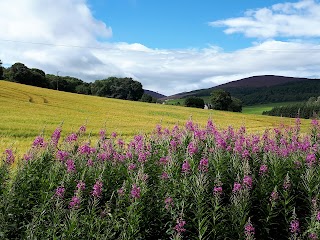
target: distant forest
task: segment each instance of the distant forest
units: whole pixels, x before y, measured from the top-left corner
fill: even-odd
[[[320,92],[320,80],[305,80],[291,83],[287,83],[270,87],[258,88],[230,88],[225,90],[229,91],[232,95],[242,100],[245,105],[252,105],[266,103],[285,102],[302,101],[306,101],[312,97],[318,96]]]
[[[87,83],[80,79],[68,76],[60,76],[49,74],[45,74],[45,72],[39,69],[33,68],[29,68],[22,63],[16,63],[8,68],[1,68],[0,76],[5,80],[39,87],[80,94],[93,95],[113,98],[138,101],[138,100],[154,102],[153,98],[149,96],[148,97],[144,96],[144,91],[141,83],[130,78],[123,78],[111,77],[101,80],[97,80],[91,83]]]
[[[233,96],[241,100],[244,106],[251,105],[262,104],[267,103],[284,102],[303,101],[307,101],[311,97],[318,96],[320,92],[320,80],[315,79],[313,80],[305,80],[294,82],[290,82],[279,85],[277,85],[266,87],[218,87],[200,90],[199,90],[192,94],[192,96],[202,97],[209,96],[214,89],[222,89],[228,92]]]
[[[319,118],[320,110],[320,97],[316,98],[317,97],[310,97],[308,101],[301,103],[294,104],[290,104],[285,106],[274,107],[272,110],[263,112],[263,115],[278,116],[289,117],[294,118],[298,117],[307,119],[312,118]]]

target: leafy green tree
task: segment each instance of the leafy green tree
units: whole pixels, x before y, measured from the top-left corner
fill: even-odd
[[[153,97],[151,95],[144,93],[141,98],[142,103],[143,102],[147,102],[149,103],[153,102]]]
[[[31,73],[30,69],[26,67],[23,63],[19,63],[19,62],[14,64],[9,68],[8,79],[10,81],[25,84],[29,84],[30,79],[31,77]]]
[[[34,68],[30,69],[22,63],[17,63],[13,64],[6,72],[6,76],[5,77],[10,81],[19,83],[24,84],[35,86],[48,88],[48,82],[46,79],[45,74],[42,70]]]
[[[242,112],[242,101],[240,99],[233,97],[231,97],[232,101],[229,106],[228,109],[228,111],[237,112]]]
[[[76,93],[88,95],[91,95],[91,87],[89,83],[84,83],[80,85],[77,85],[75,89]]]
[[[137,100],[141,99],[142,96],[144,91],[140,82],[136,81],[135,81],[131,78],[125,78],[109,77],[108,79],[100,80],[96,80],[91,86],[91,91],[93,95],[101,96],[106,97],[122,99],[131,100],[137,101]]]
[[[202,108],[204,107],[204,103],[205,104],[203,99],[198,97],[191,96],[191,97],[186,98],[185,102],[185,106],[189,107]]]
[[[218,89],[211,93],[211,99],[212,108],[218,110],[222,110],[226,111],[229,109],[229,105],[232,103],[232,99],[230,93],[225,91],[226,90]]]

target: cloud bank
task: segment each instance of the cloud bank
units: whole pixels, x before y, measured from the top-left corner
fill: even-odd
[[[75,76],[87,81],[106,78],[110,76],[131,77],[141,82],[145,88],[169,95],[180,92],[209,87],[245,77],[256,75],[270,74],[301,77],[320,77],[320,45],[314,41],[305,41],[300,38],[319,36],[320,32],[313,24],[319,20],[320,11],[318,3],[307,0],[294,3],[286,3],[274,5],[269,8],[249,10],[244,17],[211,22],[211,26],[225,26],[228,34],[239,32],[252,37],[266,38],[260,42],[255,43],[250,47],[232,52],[226,52],[218,46],[211,46],[199,49],[152,49],[138,43],[131,44],[125,43],[111,43],[107,41],[112,37],[112,28],[94,17],[85,0],[59,0],[55,1],[47,0],[12,0],[0,2],[0,20],[3,27],[0,28],[0,59],[6,64],[10,65],[16,62],[23,62],[29,67],[34,67],[42,69],[47,73]],[[271,38],[277,36],[288,36],[297,38],[285,41],[276,40]],[[304,23],[311,27],[296,29],[298,25]],[[289,27],[293,31],[285,30],[285,22]],[[294,19],[300,20],[295,23]],[[270,25],[265,24],[270,21]]]
[[[313,0],[304,0],[294,3],[284,3],[276,4],[268,8],[264,8],[253,10],[248,10],[243,17],[232,18],[211,22],[208,25],[215,27],[217,26],[226,27],[225,34],[242,33],[248,37],[268,38],[281,37],[292,37],[296,38],[315,37],[320,37],[320,28],[318,27],[320,22],[320,4]]]

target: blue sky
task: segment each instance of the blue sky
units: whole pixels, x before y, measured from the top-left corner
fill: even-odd
[[[203,88],[207,88],[246,77],[267,74],[298,77],[320,78],[320,0],[226,0],[222,1],[206,0],[197,1],[193,0],[89,0],[2,0],[0,4],[0,20],[2,24],[0,31],[0,58],[6,67],[20,61],[30,67],[42,69],[47,73],[74,76],[88,82],[113,76],[122,77],[130,77],[141,82],[145,88],[168,95]]]
[[[234,17],[241,17],[247,9],[255,9],[281,2],[276,0],[257,1],[249,0],[226,0],[222,1],[206,0],[197,1],[195,0],[163,0],[159,1],[153,0],[89,0],[88,3],[95,17],[103,21],[108,25],[112,27],[113,35],[110,41],[117,42],[140,43],[148,47],[155,48],[175,49],[184,48],[203,48],[209,45],[217,45],[228,51],[250,46],[252,39],[247,39],[240,34],[232,35],[227,35],[222,32],[223,28],[214,28],[209,26],[208,23],[214,21]]]

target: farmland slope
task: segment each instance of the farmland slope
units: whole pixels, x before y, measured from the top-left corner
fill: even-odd
[[[18,153],[25,152],[32,142],[35,137],[43,131],[46,138],[49,137],[56,127],[63,122],[63,136],[71,131],[77,131],[79,127],[87,122],[88,129],[93,130],[91,135],[94,139],[101,128],[106,128],[108,134],[114,131],[118,132],[125,139],[130,137],[138,133],[147,133],[152,131],[157,124],[161,123],[166,127],[176,124],[183,125],[191,116],[194,121],[204,126],[207,120],[211,117],[218,127],[225,127],[231,125],[238,128],[245,123],[248,130],[252,132],[262,131],[268,127],[278,126],[280,123],[287,124],[293,124],[295,120],[283,118],[242,114],[182,107],[136,102],[75,94],[40,88],[4,81],[0,81],[0,152],[11,145],[18,149]],[[306,130],[308,121],[302,121]]]

